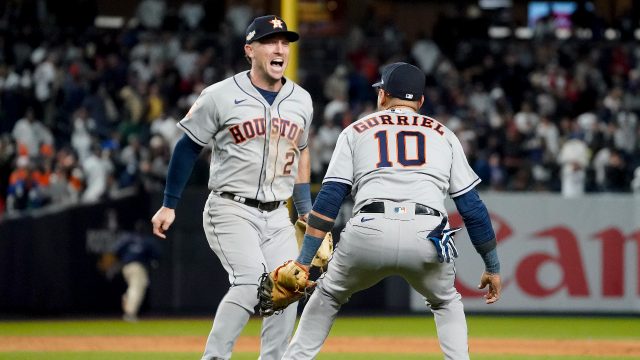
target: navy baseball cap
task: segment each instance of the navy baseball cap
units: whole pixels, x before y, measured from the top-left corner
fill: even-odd
[[[397,62],[385,66],[382,70],[382,75],[380,81],[371,86],[375,88],[380,88],[384,90],[392,96],[400,99],[412,101],[418,101],[423,94],[425,86],[425,76],[424,72],[415,66],[404,62]]]
[[[248,27],[246,31],[246,45],[254,41],[259,40],[272,35],[280,34],[284,35],[287,40],[291,42],[296,42],[299,38],[299,34],[288,30],[286,24],[283,19],[275,15],[265,15],[267,16],[256,17]]]

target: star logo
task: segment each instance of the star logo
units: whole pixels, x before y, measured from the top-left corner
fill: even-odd
[[[283,21],[280,20],[276,18],[272,19],[274,20],[269,21],[273,26],[274,29],[278,28],[283,29]]]

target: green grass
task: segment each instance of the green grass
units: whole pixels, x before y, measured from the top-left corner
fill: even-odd
[[[479,338],[577,339],[640,340],[640,319],[616,317],[611,318],[599,317],[513,317],[491,316],[468,316],[469,336]],[[205,340],[211,326],[211,319],[146,319],[134,324],[124,322],[119,319],[31,321],[0,321],[0,336],[123,336],[130,335],[153,336],[198,336]],[[428,337],[436,338],[434,319],[430,316],[392,317],[350,317],[344,316],[338,318],[329,337],[342,336]],[[141,359],[168,360],[198,359],[202,353],[187,352],[173,353],[129,352],[3,352],[0,347],[0,359],[15,360],[107,360],[118,359],[137,360]],[[442,359],[442,355],[426,354],[346,354],[330,353],[318,356],[318,360],[363,360],[386,359],[392,360],[435,359]],[[561,360],[581,359],[619,360],[640,359],[627,357],[546,356],[481,355],[473,356],[473,360],[532,360],[536,359]],[[260,320],[253,317],[243,331],[244,336],[260,336]],[[258,353],[234,353],[233,360],[256,360]]]
[[[468,316],[469,333],[470,337],[484,337],[552,339],[636,339],[640,340],[640,322],[637,318],[539,317],[512,317]],[[0,321],[0,336],[51,336],[104,335],[146,335],[169,336],[173,335],[192,336],[207,336],[211,326],[211,320],[206,319],[146,320],[134,324],[123,322],[119,320],[73,320],[45,321]],[[414,317],[339,317],[333,327],[330,336],[385,336],[398,337],[417,336],[436,337],[435,323],[431,317],[412,316]],[[243,335],[260,336],[260,320],[253,317],[243,331]]]
[[[210,320],[198,319],[152,320],[143,320],[137,323],[129,323],[119,320],[89,320],[65,320],[43,321],[10,321],[0,322],[0,336],[75,336],[88,335],[103,336],[107,335],[118,336],[128,335],[165,336],[177,335],[186,336],[207,336],[212,324]],[[256,333],[259,334],[259,324],[257,320],[251,320],[247,328],[255,328]]]
[[[131,353],[115,352],[111,353],[79,352],[64,352],[48,353],[22,352],[0,353],[3,360],[114,360],[118,359],[137,360],[145,360],[149,359],[160,360],[188,360],[199,359],[201,353]],[[317,360],[371,360],[375,359],[396,360],[442,360],[442,355],[414,355],[404,354],[400,355],[392,354],[339,354],[334,353],[318,356]],[[584,360],[629,360],[633,358],[577,356],[533,356],[493,355],[472,356],[474,360]],[[259,353],[238,353],[233,355],[232,360],[256,360]]]

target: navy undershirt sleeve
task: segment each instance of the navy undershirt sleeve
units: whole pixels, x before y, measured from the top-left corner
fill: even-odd
[[[337,218],[343,199],[351,192],[351,186],[340,182],[334,182],[328,181],[323,183],[322,187],[316,198],[312,209],[317,213],[324,215],[332,219]]]
[[[185,134],[176,144],[169,165],[164,194],[163,206],[170,208],[175,209],[188,180],[199,155],[203,147],[196,143]]]
[[[494,249],[496,245],[495,235],[488,212],[486,207],[480,198],[476,189],[473,189],[453,199],[457,208],[463,219],[472,243],[478,252],[482,255]]]

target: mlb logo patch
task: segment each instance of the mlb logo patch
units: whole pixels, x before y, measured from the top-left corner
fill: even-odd
[[[395,213],[398,214],[406,214],[408,213],[408,209],[405,207],[395,207],[394,210]]]

